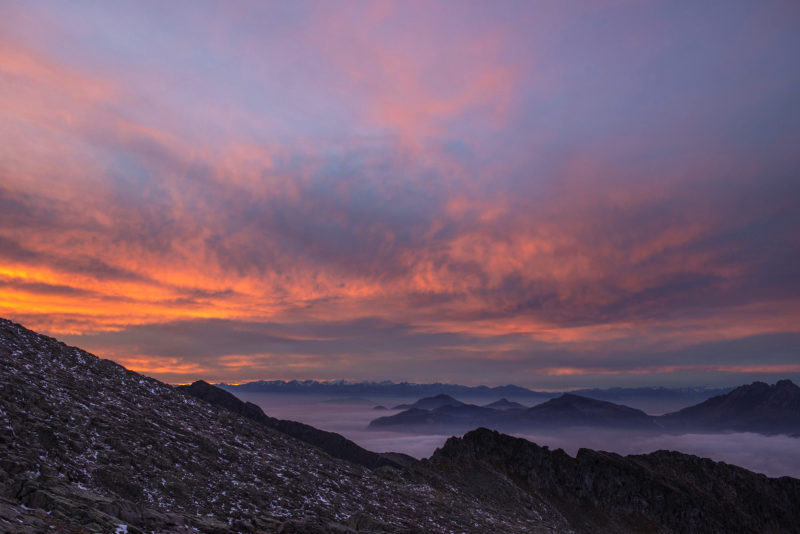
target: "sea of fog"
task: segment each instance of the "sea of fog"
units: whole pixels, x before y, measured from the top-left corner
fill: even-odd
[[[792,476],[800,479],[800,439],[783,435],[767,436],[751,433],[734,433],[667,435],[638,434],[627,431],[567,429],[537,433],[520,433],[514,434],[541,445],[563,449],[573,457],[580,447],[613,452],[625,455],[647,453],[662,449],[678,451],[729,463],[771,476]],[[269,416],[302,422],[324,430],[339,433],[369,450],[380,452],[401,452],[418,458],[429,457],[451,434],[420,434],[368,429],[369,422],[378,417],[395,414],[396,410],[374,410],[375,406],[380,405],[390,408],[402,403],[411,403],[418,399],[377,397],[365,398],[335,399],[301,395],[237,393],[238,398],[258,404]],[[460,400],[477,404],[486,404],[496,399],[464,399]],[[532,405],[537,403],[527,399],[523,404]],[[647,411],[645,406],[630,405]]]

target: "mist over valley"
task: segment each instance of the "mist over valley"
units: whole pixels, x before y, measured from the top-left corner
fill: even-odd
[[[649,453],[658,450],[674,450],[736,465],[770,476],[790,476],[800,478],[800,439],[786,434],[767,435],[750,432],[709,432],[661,433],[595,428],[568,428],[510,433],[538,444],[561,449],[573,456],[582,448],[609,451],[624,455]],[[416,458],[427,458],[451,436],[452,432],[415,432],[402,429],[369,428],[369,423],[379,417],[401,413],[403,409],[390,409],[395,406],[413,404],[419,398],[401,397],[333,397],[322,395],[310,395],[242,392],[236,388],[230,388],[240,399],[256,404],[273,417],[298,421],[342,435],[371,451],[384,452],[390,451],[408,454]],[[627,395],[628,405],[654,415],[661,415],[648,410],[656,407],[663,409],[665,413],[680,410],[705,399],[694,392],[689,393],[667,392],[668,400],[642,396]],[[485,405],[491,403],[491,397],[481,395],[457,399],[468,404]],[[520,396],[515,402],[531,407],[541,402]],[[710,394],[730,391],[732,388],[710,390]],[[597,389],[594,394],[599,397],[611,396]],[[375,410],[376,406],[385,406],[388,410]],[[621,391],[612,391],[617,398],[621,396]]]

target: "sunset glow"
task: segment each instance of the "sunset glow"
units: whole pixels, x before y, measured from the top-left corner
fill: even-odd
[[[0,5],[0,315],[155,377],[172,382],[308,378],[506,384],[545,388],[617,385],[733,385],[757,379],[800,378],[800,25],[800,3],[787,1],[710,3],[684,2],[346,2],[116,2],[108,4],[7,2]]]

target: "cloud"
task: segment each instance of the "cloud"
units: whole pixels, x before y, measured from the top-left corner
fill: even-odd
[[[573,387],[603,384],[652,385],[721,384],[758,378],[772,382],[783,377],[800,378],[800,370],[795,355],[800,346],[800,335],[793,333],[760,335],[725,341],[690,343],[687,339],[672,348],[650,347],[614,337],[604,340],[546,341],[519,334],[480,335],[468,332],[428,331],[415,325],[371,319],[339,320],[298,320],[285,323],[206,319],[136,325],[115,331],[63,336],[66,341],[110,357],[145,374],[154,374],[176,382],[194,381],[200,368],[206,380],[239,382],[261,377],[372,380],[376,375],[418,382],[514,383],[543,388]],[[175,362],[175,368],[169,373],[164,362]]]
[[[693,6],[690,17],[663,6],[601,6],[585,14],[566,6],[543,9],[517,4],[494,10],[472,3],[457,12],[414,3],[395,5],[206,6],[189,14],[173,6],[156,22],[140,4],[122,4],[89,13],[19,4],[3,7],[0,47],[0,178],[0,313],[93,347],[165,378],[196,372],[255,378],[302,372],[334,376],[441,376],[457,381],[591,379],[630,374],[684,373],[703,365],[714,378],[790,364],[772,341],[797,334],[800,251],[796,142],[800,121],[794,102],[798,80],[789,51],[796,49],[789,5],[752,6],[742,2],[720,14],[708,6]],[[750,351],[727,356],[728,343],[740,343]]]

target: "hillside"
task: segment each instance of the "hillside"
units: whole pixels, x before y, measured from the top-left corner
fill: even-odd
[[[50,528],[77,533],[112,532],[121,524],[130,532],[264,532],[325,532],[367,529],[377,532],[548,532],[565,527],[563,519],[542,520],[546,511],[487,504],[446,484],[434,486],[426,477],[405,475],[400,471],[385,467],[376,471],[329,456],[318,448],[221,407],[210,405],[170,386],[138,374],[2,319],[0,323],[0,425],[8,431],[0,434],[0,532],[39,532]]]
[[[366,450],[355,443],[338,434],[318,429],[306,424],[294,421],[276,419],[268,416],[256,404],[241,401],[234,395],[222,389],[202,381],[198,381],[190,385],[177,386],[179,389],[207,402],[222,407],[302,441],[318,447],[333,457],[349,461],[372,469],[384,466],[401,467],[401,464],[383,455]],[[414,460],[410,457],[406,457],[403,464]],[[391,453],[393,457],[404,456],[397,453]]]

